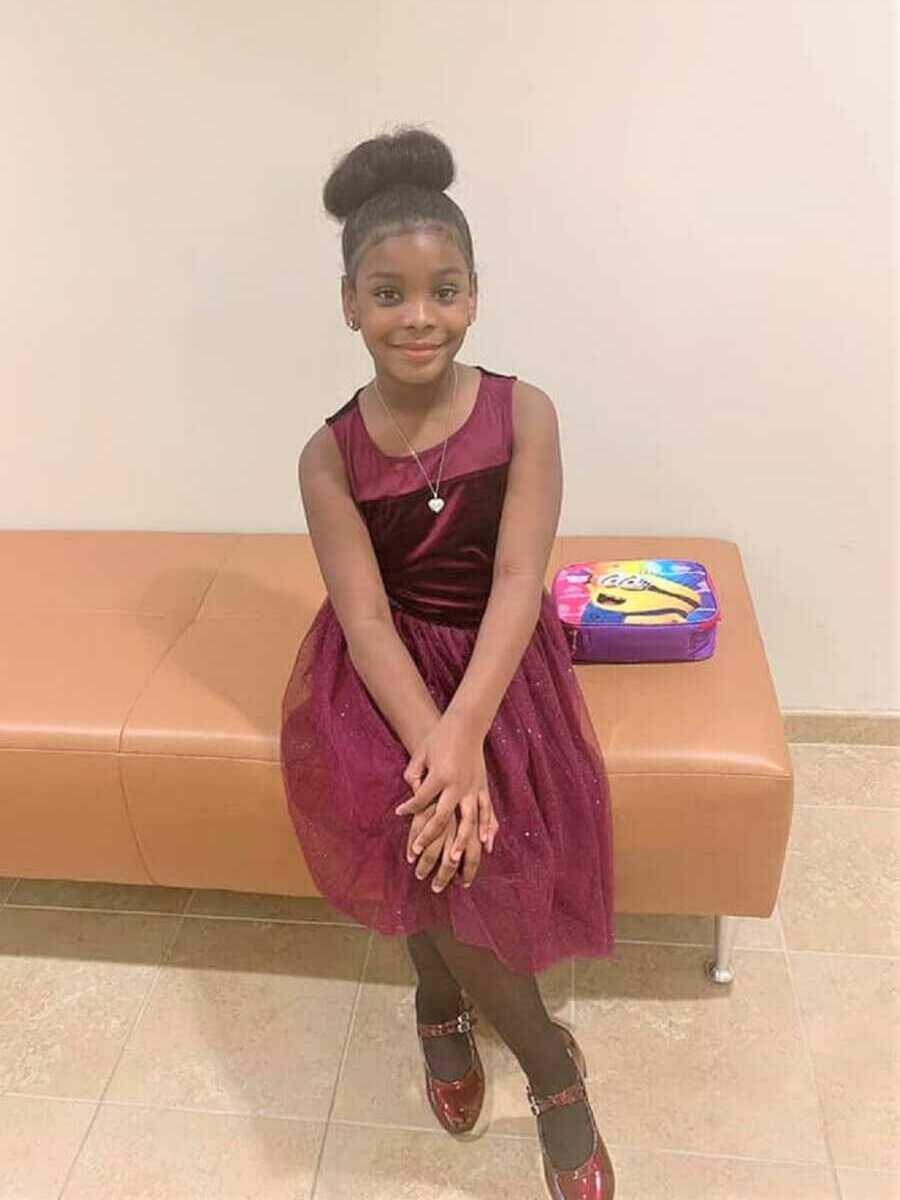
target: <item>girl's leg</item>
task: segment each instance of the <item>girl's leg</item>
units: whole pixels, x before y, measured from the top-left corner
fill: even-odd
[[[488,950],[459,942],[448,928],[429,931],[433,944],[447,968],[475,1002],[515,1055],[535,1093],[540,1095],[559,1091],[578,1080],[578,1071],[567,1051],[561,1035],[547,1012],[534,975],[512,972]],[[587,1109],[583,1103],[550,1109],[539,1118],[546,1145],[554,1164],[562,1170],[582,1165],[593,1149],[593,1132]]]
[[[416,1011],[418,1020],[427,1023],[442,1023],[452,1019],[458,1014],[461,991],[460,985],[451,973],[427,932],[423,932],[406,938],[407,949],[417,973]],[[444,1037],[424,1039],[424,1050],[430,1069],[438,1080],[453,1081],[462,1078],[472,1066],[468,1039],[463,1033]]]

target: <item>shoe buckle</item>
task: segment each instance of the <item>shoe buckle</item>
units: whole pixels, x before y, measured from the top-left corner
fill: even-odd
[[[579,1080],[556,1093],[540,1097],[536,1097],[530,1085],[526,1085],[526,1092],[532,1114],[538,1117],[553,1107],[561,1107],[580,1102],[587,1102],[587,1094],[583,1082]]]
[[[467,1033],[471,1032],[473,1025],[472,1013],[470,1009],[465,1009],[457,1016],[457,1033]]]
[[[417,1027],[421,1037],[437,1037],[458,1034],[470,1033],[475,1023],[476,1018],[471,1008],[466,1008],[454,1018],[448,1021],[439,1023],[427,1023],[417,1022]]]

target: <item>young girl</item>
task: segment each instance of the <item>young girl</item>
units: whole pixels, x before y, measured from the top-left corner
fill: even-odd
[[[283,702],[281,759],[289,810],[313,880],[331,904],[384,935],[403,935],[418,976],[416,1011],[428,1099],[440,1124],[454,1135],[472,1130],[484,1098],[484,1072],[472,1031],[475,1002],[518,1058],[536,1117],[549,1193],[556,1200],[612,1200],[613,1171],[584,1089],[585,1062],[574,1037],[545,1010],[534,975],[562,958],[611,956],[614,947],[612,838],[607,777],[565,637],[544,582],[561,506],[561,465],[555,407],[541,390],[514,377],[456,361],[476,312],[477,282],[470,229],[460,208],[443,192],[455,176],[448,146],[426,130],[407,128],[359,144],[334,169],[324,188],[325,208],[344,223],[342,301],[347,326],[360,334],[373,360],[374,376],[309,439],[299,459],[299,480],[307,523],[328,594],[299,649]]]

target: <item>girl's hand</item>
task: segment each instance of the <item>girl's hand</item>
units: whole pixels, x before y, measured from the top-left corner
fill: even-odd
[[[441,865],[432,883],[432,889],[438,893],[451,881],[459,868],[459,860],[449,857],[455,841],[457,829],[455,814],[452,814],[444,836],[431,843],[421,855],[416,871],[416,877],[425,879],[440,855]],[[482,849],[474,828],[465,847],[461,879],[464,887],[470,887],[480,864]],[[407,843],[407,861],[411,863],[416,860],[412,847],[418,833],[432,817],[437,805],[433,803],[428,807],[413,817]]]
[[[483,737],[478,737],[464,721],[446,713],[416,749],[402,777],[414,790],[414,796],[394,810],[399,814],[422,812],[438,799],[434,813],[418,833],[412,847],[414,853],[419,853],[444,834],[450,818],[459,805],[462,817],[451,850],[451,857],[457,862],[474,831],[491,854],[499,825],[490,799],[483,753]],[[422,782],[422,772],[427,770],[427,778]]]

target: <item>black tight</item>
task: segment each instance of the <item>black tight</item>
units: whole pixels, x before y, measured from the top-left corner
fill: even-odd
[[[419,978],[418,1012],[420,1020],[437,1022],[451,1019],[456,1012],[455,1001],[462,987],[509,1047],[529,1079],[543,1087],[565,1086],[572,1078],[565,1054],[560,1052],[560,1037],[552,1025],[534,975],[516,973],[503,964],[488,950],[459,942],[448,929],[437,929],[407,937],[406,944]]]

